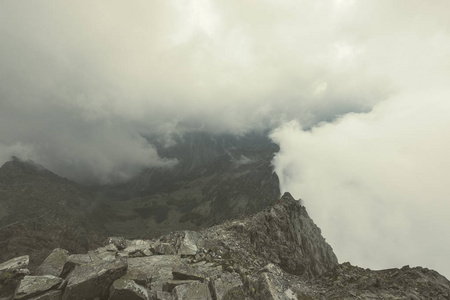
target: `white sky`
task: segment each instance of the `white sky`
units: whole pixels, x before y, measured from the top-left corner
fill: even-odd
[[[313,1],[232,0],[86,1],[69,2],[5,0],[0,2],[0,163],[14,155],[33,159],[62,175],[79,180],[113,181],[128,179],[143,167],[174,163],[158,156],[153,147],[141,136],[149,133],[165,135],[199,129],[240,134],[253,129],[276,128],[272,137],[282,148],[275,162],[284,189],[303,199],[312,216],[341,259],[376,268],[420,263],[450,276],[449,239],[448,171],[450,70],[450,4],[447,0]]]

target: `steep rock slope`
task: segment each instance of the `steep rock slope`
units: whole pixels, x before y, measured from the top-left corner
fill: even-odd
[[[196,230],[220,223],[226,220],[243,217],[262,210],[280,196],[278,176],[273,172],[271,161],[278,148],[265,135],[259,134],[252,134],[242,137],[236,137],[229,135],[212,135],[204,133],[191,133],[186,135],[174,145],[170,147],[158,146],[161,156],[177,159],[179,164],[170,169],[161,169],[155,168],[146,170],[139,176],[123,185],[108,187],[108,191],[114,200],[104,204],[104,223],[112,234],[133,238],[155,237],[171,231],[183,229]]]
[[[339,265],[331,248],[326,242],[304,208],[287,193],[281,199],[263,211],[245,219],[230,221],[199,232],[191,231],[174,232],[154,240],[126,240],[122,238],[108,238],[104,246],[86,254],[68,255],[65,250],[56,249],[37,270],[34,274],[26,275],[27,256],[0,264],[0,297],[19,299],[149,299],[164,300],[187,299],[236,300],[240,299],[275,300],[334,299],[450,299],[450,281],[434,271],[418,267],[373,271],[352,266],[347,263]]]

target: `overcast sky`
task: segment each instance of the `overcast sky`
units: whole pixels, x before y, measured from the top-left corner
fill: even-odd
[[[184,0],[138,1],[30,1],[6,0],[0,2],[0,164],[13,155],[33,159],[61,175],[74,179],[106,182],[129,179],[143,167],[174,165],[172,161],[159,156],[143,135],[159,134],[162,138],[194,129],[241,134],[254,129],[273,128],[272,139],[282,147],[274,162],[283,189],[304,200],[308,209],[341,260],[375,268],[399,266],[405,264],[430,266],[450,277],[450,214],[450,160],[450,100],[450,4],[447,0],[361,1]]]

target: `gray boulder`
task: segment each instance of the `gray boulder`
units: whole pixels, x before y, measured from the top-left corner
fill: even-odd
[[[150,249],[152,248],[152,243],[148,240],[130,240],[132,241],[127,241],[127,247],[122,250],[121,251],[121,256],[128,257],[137,257],[148,256],[153,255],[153,253]]]
[[[89,263],[76,266],[74,269],[66,279],[67,283],[62,299],[64,300],[73,299],[91,299],[98,297],[101,299],[107,299],[110,287],[113,282],[126,274],[127,268],[127,264],[125,260],[119,258],[113,261],[102,261]]]
[[[237,299],[243,299],[244,297],[243,284],[238,273],[223,273],[218,279],[214,280],[211,284],[212,291],[216,300]]]
[[[128,268],[127,273],[123,278],[133,280],[137,282],[140,281],[145,280],[149,283],[151,290],[158,291],[162,291],[163,284],[169,279],[173,279],[172,272],[172,266],[181,264],[181,260],[179,256],[170,255],[158,256],[139,257],[133,258],[128,258]]]
[[[143,287],[139,285],[133,280],[125,279],[120,278],[120,279],[115,280],[111,286],[110,291],[109,300],[125,300],[123,299],[132,300],[148,300],[149,296],[147,290]]]
[[[37,296],[30,299],[28,300],[60,300],[62,296],[63,292],[62,290],[51,290],[47,292],[46,292],[43,294]]]
[[[299,300],[295,294],[290,287],[290,284],[281,277],[275,274],[266,272],[254,275],[250,280],[250,289],[252,292],[254,300]]]
[[[155,254],[164,255],[172,255],[176,254],[176,252],[175,247],[172,245],[173,244],[160,242],[159,241],[153,245],[153,250]]]
[[[127,247],[127,243],[125,239],[122,237],[110,237],[106,239],[103,244],[106,246],[106,245],[113,244],[118,250],[122,250],[126,248]]]
[[[69,256],[68,251],[63,249],[58,248],[53,250],[50,254],[39,267],[35,270],[34,275],[51,275],[59,277],[61,276],[64,266],[68,260]]]
[[[7,261],[0,264],[0,298],[10,298],[13,294],[20,281],[24,276],[29,274],[29,270],[27,269],[29,262],[29,256],[27,255],[25,256],[17,257]]]
[[[172,293],[174,300],[212,300],[212,298],[208,286],[209,285],[205,283],[195,282],[197,283],[186,284],[177,286],[173,289]]]
[[[198,232],[192,231],[185,231],[183,236],[180,241],[179,249],[178,251],[180,255],[185,256],[195,256],[198,250],[202,245],[203,238],[202,237]]]
[[[64,281],[60,278],[52,275],[45,275],[43,276],[25,276],[21,281],[14,295],[14,299],[21,300],[29,299],[42,294],[47,291],[57,287]]]

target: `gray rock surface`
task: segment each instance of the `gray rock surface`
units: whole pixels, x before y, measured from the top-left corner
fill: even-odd
[[[244,295],[243,290],[243,284],[238,273],[223,273],[220,277],[213,281],[212,280],[211,286],[213,293],[214,299],[218,300],[237,299],[242,299]]]
[[[110,289],[109,300],[148,300],[149,298],[147,289],[137,284],[134,280],[120,278],[115,280]]]
[[[29,263],[29,257],[27,254],[26,256],[22,256],[14,258],[0,264],[0,272],[11,272],[18,273],[22,269],[26,269]]]
[[[51,300],[72,299],[133,299],[169,300],[180,299],[251,300],[372,299],[450,299],[450,281],[435,271],[419,267],[374,271],[353,266],[348,263],[339,264],[331,248],[322,237],[319,229],[309,217],[304,207],[287,193],[280,200],[266,210],[244,219],[232,221],[198,232],[189,231],[173,232],[153,240],[129,240],[117,238],[97,249],[84,254],[73,254],[65,258],[64,252],[55,251],[42,266],[41,270],[46,270],[50,273],[59,273],[61,269],[59,254],[66,261],[62,270],[63,284],[59,284],[62,279],[51,276],[27,276],[21,281],[15,299]],[[21,278],[27,274],[28,257],[20,257],[0,265],[0,278]],[[11,299],[14,292],[2,285],[0,289],[0,300]],[[52,282],[45,282],[44,278],[56,280]]]
[[[14,258],[0,264],[0,299],[7,296],[11,295],[14,291],[18,285],[20,281],[24,276],[29,274],[29,270],[27,269],[29,262],[29,255]]]
[[[128,258],[128,269],[127,273],[125,277],[134,280],[142,280],[142,277],[145,277],[150,286],[151,290],[161,291],[164,283],[169,279],[173,279],[172,272],[172,266],[177,265],[181,263],[181,258],[178,256],[174,256],[169,255],[165,256],[152,256],[148,257]]]
[[[179,250],[178,251],[180,255],[185,256],[194,256],[197,252],[202,243],[202,239],[201,235],[196,232],[192,231],[185,231],[183,236],[180,240]]]
[[[196,282],[194,283],[181,285],[177,286],[173,289],[172,293],[174,300],[212,300],[212,298],[209,289],[208,284],[204,283]]]
[[[159,241],[153,245],[153,250],[155,254],[164,255],[172,255],[176,254],[176,251],[174,246],[168,243],[159,242]]]
[[[59,277],[62,273],[64,266],[68,260],[69,256],[68,251],[63,249],[58,248],[53,250],[50,254],[39,267],[35,270],[34,275],[51,275]]]
[[[63,291],[61,290],[51,290],[47,292],[38,296],[32,298],[29,300],[60,300],[62,296]]]
[[[15,300],[19,300],[19,299],[23,300],[30,299],[54,288],[59,286],[63,281],[61,278],[51,275],[44,275],[42,276],[25,276],[21,281],[15,293],[14,298]]]
[[[127,262],[122,259],[117,259],[113,261],[103,261],[88,263],[76,266],[66,279],[67,283],[62,299],[64,300],[75,299],[89,299],[97,297],[103,299],[107,297],[109,293],[109,289],[112,283],[117,279],[125,275],[127,268]]]

